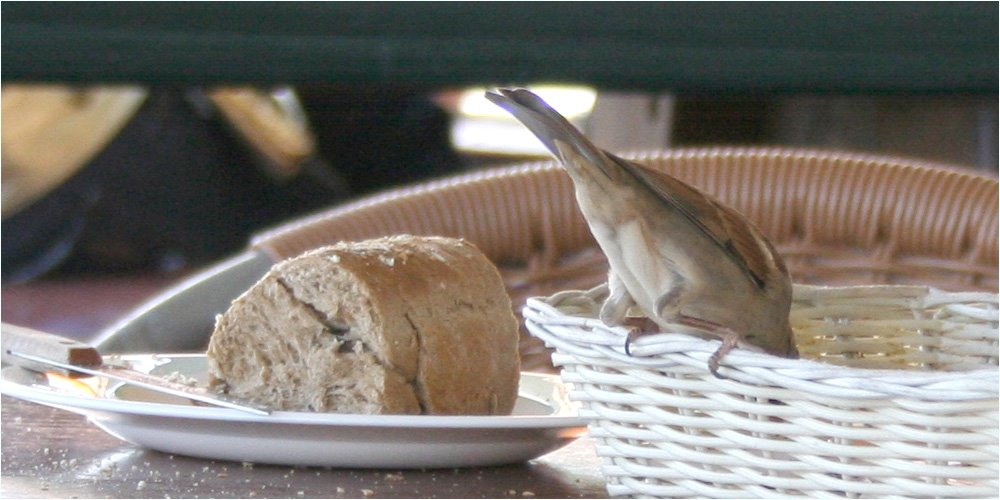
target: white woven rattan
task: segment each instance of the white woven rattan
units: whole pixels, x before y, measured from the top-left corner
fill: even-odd
[[[608,327],[594,318],[607,290],[568,291],[528,300],[523,312],[528,330],[554,348],[553,360],[572,389],[571,398],[581,402],[600,456],[609,493],[614,496],[749,498],[807,497],[824,498],[947,498],[998,497],[998,295],[987,293],[947,293],[924,287],[885,286],[828,288],[797,286],[791,319],[802,358],[790,360],[738,348],[721,359],[721,380],[708,372],[707,361],[720,342],[677,333],[640,336],[624,353],[625,329]]]

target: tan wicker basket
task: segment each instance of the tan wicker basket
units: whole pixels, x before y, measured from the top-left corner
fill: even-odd
[[[625,329],[608,327],[595,318],[606,289],[602,285],[586,292],[565,291],[544,299],[530,299],[523,311],[529,331],[557,349],[552,360],[562,368],[562,377],[574,387],[569,397],[583,403],[582,415],[589,419],[611,495],[649,497],[771,498],[789,497],[842,498],[996,498],[998,494],[998,295],[989,293],[949,293],[917,286],[796,287],[791,319],[803,359],[791,360],[738,349],[724,357],[719,371],[729,379],[717,379],[707,370],[707,361],[720,343],[677,333],[642,336],[624,353]]]
[[[818,284],[913,283],[931,285],[948,290],[997,290],[998,280],[998,184],[995,178],[899,159],[807,150],[759,148],[710,148],[673,150],[627,156],[685,179],[731,204],[755,221],[783,254],[796,282]],[[293,256],[312,248],[339,241],[402,233],[464,237],[480,247],[501,269],[516,308],[528,298],[570,289],[589,289],[606,279],[606,262],[578,211],[569,177],[554,162],[541,162],[467,174],[387,192],[323,212],[262,234],[253,244],[277,259]],[[551,370],[550,351],[526,332],[522,337],[522,358],[526,369]]]

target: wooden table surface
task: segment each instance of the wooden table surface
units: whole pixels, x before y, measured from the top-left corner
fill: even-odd
[[[586,436],[561,449],[527,463],[495,467],[425,470],[336,469],[263,465],[198,459],[146,450],[106,434],[76,414],[4,396],[0,402],[2,409],[2,478],[0,492],[2,498],[518,498],[603,498],[607,495],[592,441]],[[85,340],[176,278],[155,276],[73,280],[4,286],[1,295],[3,321]]]

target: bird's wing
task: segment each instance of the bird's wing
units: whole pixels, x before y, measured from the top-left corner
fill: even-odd
[[[742,214],[682,181],[665,173],[636,164],[608,153],[608,157],[657,195],[668,207],[682,214],[727,254],[736,263],[744,270],[750,280],[760,288],[764,288],[770,270],[776,267],[783,273],[787,272],[783,262],[767,240]]]

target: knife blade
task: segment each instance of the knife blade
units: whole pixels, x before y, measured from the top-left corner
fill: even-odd
[[[202,387],[195,387],[177,383],[152,375],[120,366],[105,364],[99,351],[93,347],[77,341],[56,335],[6,323],[0,323],[3,347],[1,358],[3,362],[41,373],[53,372],[70,377],[78,377],[83,375],[101,377],[206,404],[238,410],[258,415],[270,415],[267,410],[221,399]]]

